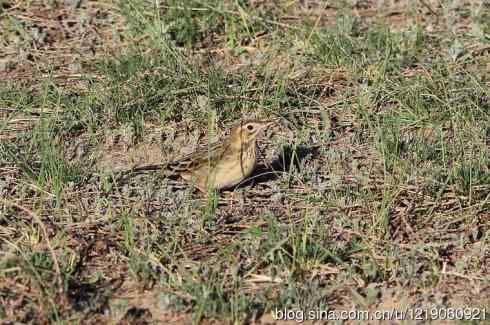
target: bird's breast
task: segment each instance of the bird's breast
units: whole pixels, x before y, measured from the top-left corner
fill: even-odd
[[[212,181],[212,187],[219,189],[228,188],[236,185],[242,181],[252,173],[255,167],[256,159],[255,147],[253,147],[238,153],[233,156],[227,157],[219,162],[209,176],[208,183]]]

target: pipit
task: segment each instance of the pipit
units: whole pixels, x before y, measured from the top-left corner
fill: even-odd
[[[229,136],[222,141],[214,143],[206,147],[201,148],[192,153],[177,160],[162,166],[191,183],[202,192],[206,192],[213,189],[218,190],[229,188],[238,184],[248,177],[254,170],[256,163],[257,138],[264,129],[274,124],[274,122],[266,122],[254,120],[245,120],[233,127]],[[135,171],[147,170],[150,168],[142,167],[133,169]]]

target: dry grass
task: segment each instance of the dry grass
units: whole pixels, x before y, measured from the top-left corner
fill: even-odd
[[[306,1],[45,1],[4,1],[0,3],[0,291],[0,318],[8,322],[147,323],[282,323],[271,316],[276,309],[381,310],[415,308],[489,307],[490,151],[490,46],[490,7],[477,1],[386,1],[382,6],[374,1],[336,2]],[[118,171],[135,165],[173,159],[200,143],[220,137],[238,119],[251,116],[279,119],[281,130],[271,130],[260,144],[262,157],[252,180],[233,190],[204,198],[184,184],[157,173],[136,175],[123,184],[116,180]]]

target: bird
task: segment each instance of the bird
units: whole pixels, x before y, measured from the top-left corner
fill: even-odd
[[[193,152],[176,160],[163,165],[156,165],[137,167],[131,171],[135,172],[160,168],[164,168],[173,174],[179,176],[186,181],[192,184],[201,192],[206,193],[211,190],[218,190],[228,189],[237,185],[251,175],[255,168],[257,160],[257,139],[264,130],[275,124],[273,121],[263,121],[250,119],[241,121],[232,128],[230,133],[225,139],[200,148]]]

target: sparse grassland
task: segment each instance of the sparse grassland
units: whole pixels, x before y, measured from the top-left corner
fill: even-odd
[[[0,320],[25,323],[220,323],[273,322],[271,311],[277,309],[376,310],[441,307],[490,308],[490,2],[474,0],[368,1],[122,0],[80,1],[2,0],[0,8]],[[126,184],[116,181],[118,171],[139,165],[171,160],[197,144],[219,138],[238,119],[252,116],[279,121],[280,127],[267,133],[261,144],[262,158],[254,179],[240,187],[207,198],[157,172],[134,176]]]

